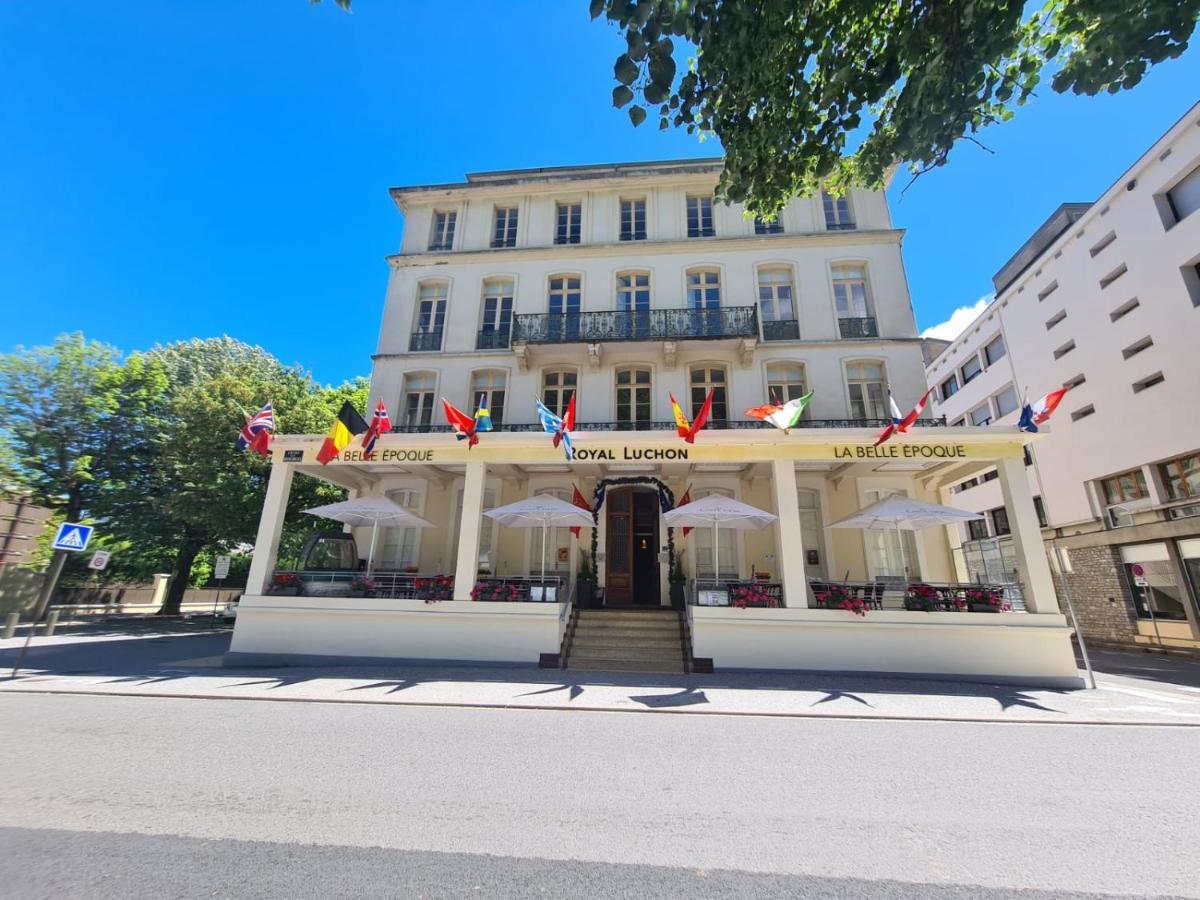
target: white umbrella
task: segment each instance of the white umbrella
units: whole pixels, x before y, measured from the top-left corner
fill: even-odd
[[[371,570],[378,528],[382,524],[386,527],[405,527],[424,528],[433,527],[433,524],[414,514],[387,497],[375,496],[329,504],[305,510],[305,513],[341,522],[356,527],[372,526],[372,535],[368,557],[367,568]]]
[[[715,494],[711,494],[700,499],[668,511],[662,517],[670,527],[699,527],[711,525],[713,532],[713,562],[714,578],[719,577],[719,557],[718,526],[722,525],[739,530],[762,529],[778,519],[775,515],[730,498]]]
[[[517,527],[543,527],[541,565],[541,579],[544,590],[547,532],[551,526],[593,526],[594,522],[590,512],[552,495],[539,495],[483,512],[502,525]]]
[[[985,518],[980,514],[930,503],[914,499],[902,494],[892,494],[828,526],[830,528],[854,528],[881,531],[895,530],[897,534],[905,577],[909,571],[901,530],[915,531],[938,525],[946,525]]]

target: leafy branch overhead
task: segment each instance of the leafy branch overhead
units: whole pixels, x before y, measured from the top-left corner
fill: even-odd
[[[985,126],[1010,119],[1048,74],[1053,91],[1091,95],[1133,88],[1151,66],[1183,53],[1200,14],[1200,0],[1051,0],[1029,11],[1017,0],[908,0],[886,4],[865,0],[590,0],[592,19],[604,16],[623,30],[626,46],[614,64],[613,102],[637,127],[655,110],[660,128],[680,127],[719,137],[725,152],[725,167],[717,190],[720,199],[745,203],[750,213],[771,217],[792,195],[812,193],[822,183],[839,192],[852,185],[879,186],[896,163],[907,163],[916,174],[944,164],[956,141],[972,139]],[[696,48],[685,73],[676,71],[676,43]],[[850,154],[848,140],[862,136]]]

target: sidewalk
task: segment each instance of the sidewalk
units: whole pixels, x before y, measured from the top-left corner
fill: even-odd
[[[1157,659],[1152,677],[1099,673],[1100,690],[1045,690],[1008,685],[893,678],[853,674],[759,673],[718,673],[710,675],[653,675],[512,668],[430,666],[228,669],[220,665],[231,631],[193,620],[189,622],[113,622],[68,628],[50,638],[36,637],[19,678],[8,677],[23,639],[0,640],[0,692],[18,692],[246,700],[626,712],[1077,724],[1200,726],[1200,689],[1183,676],[1177,682]]]

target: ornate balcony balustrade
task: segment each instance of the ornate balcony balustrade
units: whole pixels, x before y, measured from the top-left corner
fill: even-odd
[[[613,422],[578,422],[575,430],[582,432],[672,431],[676,429],[674,421],[617,421]],[[891,423],[890,419],[848,419],[801,419],[794,428],[882,428]],[[709,420],[706,427],[715,430],[751,430],[774,427],[768,424],[753,420],[726,420]],[[445,423],[414,424],[396,423],[392,429],[392,433],[448,433],[453,429]],[[542,426],[537,423],[504,423],[493,428],[498,432],[542,432]],[[944,427],[948,424],[945,417],[918,419],[914,424],[919,427]]]
[[[590,343],[628,341],[705,340],[758,336],[757,309],[751,306],[713,309],[662,309],[639,311],[616,311],[554,314],[523,314],[515,316],[513,341],[534,344],[563,343]]]
[[[510,331],[506,328],[498,330],[493,329],[489,330],[484,330],[477,332],[476,350],[489,350],[508,349],[510,342]]]
[[[798,340],[800,336],[799,322],[795,320],[777,320],[767,321],[763,320],[762,325],[762,336],[764,341]]]
[[[442,330],[438,330],[418,332],[411,335],[410,342],[410,352],[429,351],[437,351],[442,349]]]
[[[871,338],[878,337],[878,329],[875,317],[858,317],[848,318],[839,318],[839,325],[840,335],[843,339],[864,338]]]

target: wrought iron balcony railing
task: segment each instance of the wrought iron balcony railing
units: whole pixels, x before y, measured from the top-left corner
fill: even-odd
[[[411,335],[410,342],[410,352],[427,351],[437,351],[442,349],[442,338],[443,332],[440,330],[417,332]]]
[[[762,336],[764,341],[798,340],[800,336],[799,322],[795,320],[762,321]]]
[[[576,431],[583,432],[674,431],[677,425],[672,421],[612,421],[608,422],[583,422],[576,425]],[[795,428],[882,428],[891,423],[890,419],[802,419]],[[411,434],[418,433],[449,433],[453,429],[446,423],[396,423],[392,429],[393,433]],[[755,420],[742,420],[718,419],[709,421],[706,427],[716,430],[751,430],[774,427]],[[505,423],[493,427],[496,432],[542,432],[542,426],[538,423]],[[914,424],[920,427],[944,427],[948,424],[945,417],[918,419]]]
[[[625,341],[702,340],[742,337],[758,337],[757,309],[753,306],[695,310],[689,309],[663,309],[639,311],[615,311],[560,314],[523,314],[515,316],[513,341],[538,344],[555,343],[587,343]]]
[[[840,336],[845,339],[878,337],[878,331],[875,317],[859,317],[855,318],[845,317],[839,319]]]
[[[484,330],[477,332],[476,350],[487,350],[508,349],[510,342],[510,331],[507,329],[499,330]]]

